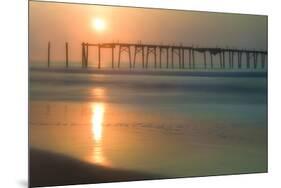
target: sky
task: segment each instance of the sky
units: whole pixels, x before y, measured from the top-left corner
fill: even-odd
[[[29,10],[29,53],[30,63],[40,63],[47,61],[47,45],[49,40],[51,43],[51,57],[52,61],[64,61],[65,57],[65,42],[69,42],[69,57],[70,61],[81,61],[81,42],[95,43],[118,42],[130,42],[134,43],[140,40],[144,43],[169,44],[180,44],[189,46],[210,47],[228,47],[254,49],[263,50],[267,50],[267,17],[263,16],[204,12],[169,10],[120,7],[79,4],[73,4],[29,1],[30,5]],[[93,26],[96,19],[101,20],[105,28],[101,31]],[[90,49],[89,61],[95,61],[96,49]],[[109,58],[106,54],[110,52],[105,49],[103,61],[109,64]]]

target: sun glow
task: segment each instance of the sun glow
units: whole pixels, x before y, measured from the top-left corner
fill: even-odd
[[[92,25],[92,26],[96,31],[101,32],[105,30],[106,28],[106,24],[104,20],[100,18],[95,18],[94,20],[93,18]]]
[[[93,114],[92,119],[92,127],[93,135],[95,142],[99,142],[101,141],[103,126],[103,122],[104,108],[103,104],[94,104],[92,110]]]
[[[107,163],[103,154],[102,140],[103,132],[104,110],[105,112],[104,104],[102,103],[96,103],[92,105],[92,129],[93,141],[94,141],[93,145],[94,145],[92,158],[91,159],[92,162],[102,165],[106,165]]]

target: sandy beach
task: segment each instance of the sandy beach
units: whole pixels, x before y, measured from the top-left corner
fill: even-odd
[[[80,161],[76,159],[62,155],[54,153],[36,149],[31,149],[30,152],[30,183],[30,187],[53,186],[65,184],[71,185],[72,184],[87,184],[96,183],[111,182],[130,181],[143,180],[165,178],[164,176],[144,173],[132,171],[122,170],[104,167]]]

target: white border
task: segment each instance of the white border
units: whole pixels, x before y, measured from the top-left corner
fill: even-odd
[[[272,187],[280,187],[281,184],[279,180],[281,159],[279,142],[280,144],[281,123],[279,118],[281,111],[280,97],[281,97],[279,77],[281,69],[280,55],[280,36],[281,32],[280,27],[280,3],[275,0],[169,0],[137,0],[133,1],[129,0],[64,0],[68,2],[75,2],[99,4],[164,8],[175,9],[198,10],[221,12],[256,14],[264,14],[269,15],[269,97],[269,174],[257,174],[193,178],[131,182],[125,183],[113,183],[89,185],[69,186],[60,186],[63,187],[71,187],[84,188],[93,186],[104,188],[117,187],[128,188],[134,187],[138,188],[143,187],[187,187],[198,188],[207,187],[222,188],[253,187],[257,188]],[[27,179],[27,92],[28,85],[27,78],[27,62],[28,58],[27,53],[27,25],[28,17],[27,13],[28,1],[18,0],[6,0],[1,2],[0,11],[0,42],[1,69],[0,115],[1,119],[0,144],[1,151],[0,158],[0,187],[6,188],[7,187],[25,187]]]

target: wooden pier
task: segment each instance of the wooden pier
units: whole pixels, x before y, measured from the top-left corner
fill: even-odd
[[[122,59],[129,61],[129,69],[134,69],[137,63],[141,63],[141,67],[144,69],[154,68],[155,69],[175,69],[175,63],[177,63],[177,69],[194,69],[198,68],[203,69],[214,69],[216,63],[219,69],[234,69],[235,63],[237,69],[242,69],[243,58],[245,63],[244,68],[249,69],[257,69],[259,64],[261,69],[266,69],[267,55],[267,51],[247,49],[221,48],[217,47],[213,48],[207,47],[200,47],[177,45],[166,45],[134,43],[97,43],[95,44],[83,42],[81,46],[82,54],[81,64],[82,68],[89,68],[89,48],[94,48],[97,50],[98,62],[97,69],[101,69],[103,67],[101,63],[101,53],[102,49],[107,48],[111,49],[111,67],[112,69],[116,68],[114,52],[116,48],[118,52],[117,68],[121,68]],[[69,68],[68,50],[69,46],[67,42],[65,44],[65,54],[66,52],[65,67]],[[48,41],[48,68],[50,65],[51,43]],[[199,60],[199,55],[203,57],[203,67],[198,67],[197,56]],[[140,62],[137,62],[137,57],[140,57]],[[218,59],[215,63],[214,58]]]

